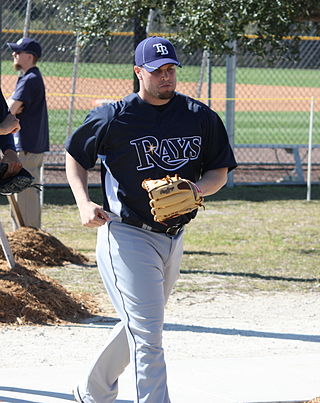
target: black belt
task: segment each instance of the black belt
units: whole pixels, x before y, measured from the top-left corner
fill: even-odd
[[[176,225],[168,227],[164,227],[164,229],[160,229],[152,227],[146,224],[139,222],[132,221],[129,219],[123,218],[122,221],[123,222],[129,225],[148,230],[152,232],[159,233],[163,233],[167,235],[168,236],[175,236],[179,234],[183,229],[184,225]]]

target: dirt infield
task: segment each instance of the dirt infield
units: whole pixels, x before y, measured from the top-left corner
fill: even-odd
[[[320,101],[320,88],[284,86],[251,85],[237,84],[235,97],[236,99],[236,111],[309,111],[311,96]],[[132,80],[78,78],[76,85],[76,94],[74,104],[75,109],[82,110],[86,110],[91,109],[99,104],[102,100],[106,100],[110,101],[120,99],[132,92]],[[45,76],[44,79],[46,87],[48,105],[49,109],[68,109],[70,105],[70,93],[72,84],[71,77],[53,77]],[[218,111],[225,111],[225,105],[226,89],[225,84],[213,84],[211,89],[212,99],[212,108]],[[193,97],[197,97],[197,91],[198,83],[194,82],[179,82],[177,86],[177,91],[184,93]],[[9,94],[13,91],[17,77],[13,75],[4,75],[2,77],[4,92]],[[207,96],[207,84],[203,83],[200,99],[206,102]],[[320,111],[320,102],[316,102],[315,105],[315,111]]]

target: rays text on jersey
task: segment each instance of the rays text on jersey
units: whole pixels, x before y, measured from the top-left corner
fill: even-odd
[[[137,169],[140,170],[145,170],[157,166],[167,170],[173,171],[178,169],[185,165],[188,161],[197,159],[199,156],[201,148],[201,136],[179,137],[159,140],[153,136],[145,136],[131,141],[130,144],[134,146],[136,151],[139,162]]]

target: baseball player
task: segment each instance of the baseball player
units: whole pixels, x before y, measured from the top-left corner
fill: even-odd
[[[49,150],[49,136],[48,115],[45,88],[43,78],[37,64],[42,55],[42,47],[36,40],[24,37],[19,40],[15,43],[6,43],[12,52],[13,62],[14,69],[22,73],[18,77],[13,94],[8,100],[8,104],[11,112],[19,118],[21,126],[20,130],[14,134],[15,145],[19,158],[24,166],[35,179],[35,183],[41,183],[44,158],[44,153]],[[20,209],[23,216],[25,225],[37,228],[41,228],[41,215],[42,211],[41,200],[41,195],[39,189],[35,187],[31,187],[15,196]],[[13,228],[17,229],[16,221],[13,221]]]
[[[182,247],[184,226],[197,215],[197,209],[178,215],[163,222],[156,222],[150,209],[148,192],[140,185],[147,177],[156,179],[177,175],[190,181],[196,192],[204,196],[217,192],[227,182],[227,173],[237,166],[223,123],[216,113],[203,104],[189,97],[176,92],[176,68],[181,66],[172,43],[161,37],[152,36],[142,41],[136,48],[134,71],[139,80],[140,90],[117,102],[96,108],[87,117],[84,122],[66,141],[66,167],[67,177],[79,208],[82,225],[90,227],[98,227],[96,254],[98,267],[106,289],[121,321],[115,326],[110,337],[74,391],[76,401],[86,403],[107,403],[116,401],[118,389],[118,379],[130,361],[135,385],[134,401],[140,403],[170,403],[167,385],[166,368],[162,343],[165,304],[179,275],[179,267],[183,251]],[[98,157],[101,161],[101,176],[104,199],[102,207],[89,199],[86,172],[95,165]]]

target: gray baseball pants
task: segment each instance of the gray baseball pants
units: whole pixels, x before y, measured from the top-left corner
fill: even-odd
[[[121,320],[114,328],[107,342],[90,369],[83,382],[78,387],[84,403],[110,403],[115,401],[118,393],[118,378],[131,361],[135,385],[134,403],[170,403],[168,392],[165,360],[162,345],[162,334],[164,318],[164,308],[170,293],[179,275],[179,270],[183,249],[183,233],[173,237],[138,228],[113,220],[98,229],[96,254],[99,271],[110,298]]]

